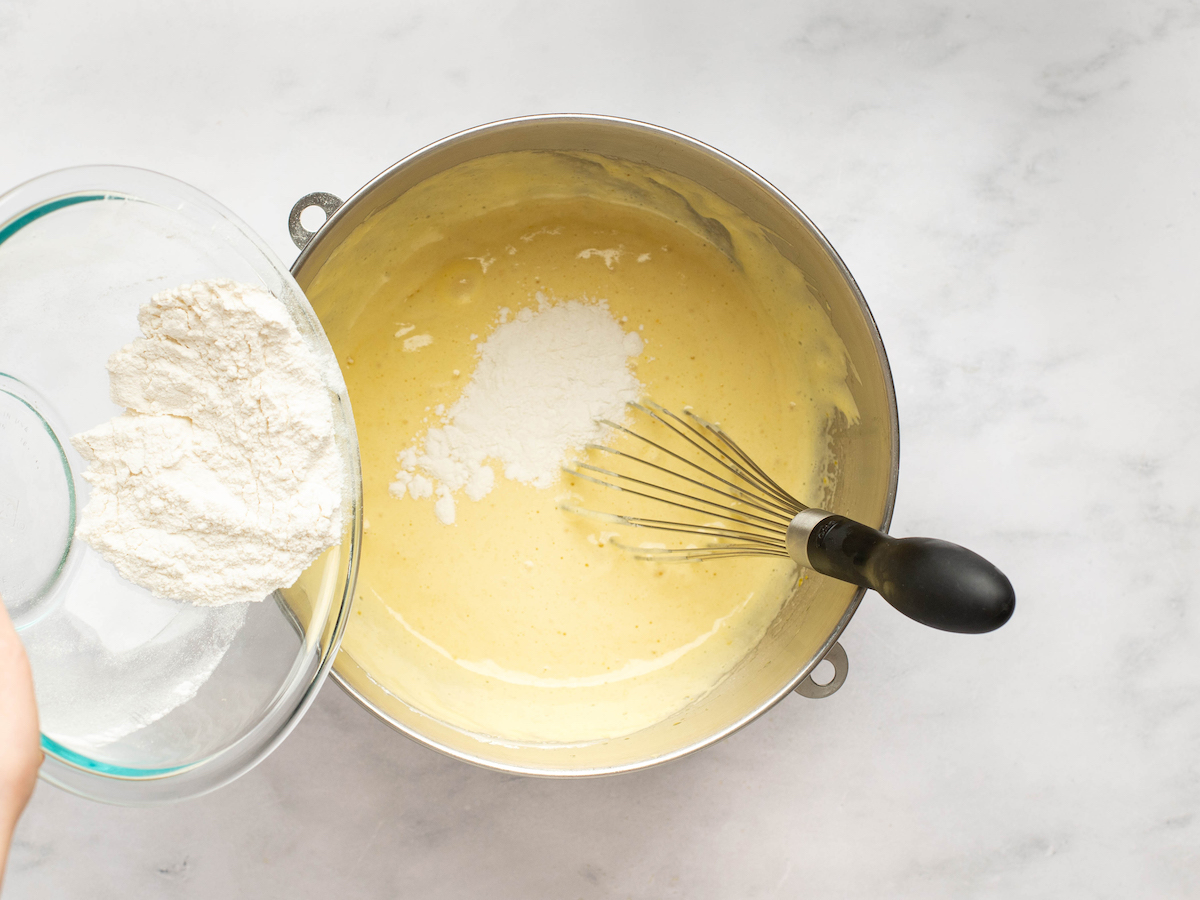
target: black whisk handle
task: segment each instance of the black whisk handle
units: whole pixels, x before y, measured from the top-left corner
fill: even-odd
[[[974,552],[953,543],[930,538],[895,538],[842,516],[829,515],[815,524],[807,540],[808,565],[824,575],[872,588],[896,609],[920,623],[942,630],[961,633],[985,633],[1001,627],[1011,616],[1015,606],[1015,595],[1010,581],[998,568]]]

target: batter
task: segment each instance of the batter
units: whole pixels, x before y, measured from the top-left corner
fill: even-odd
[[[578,161],[539,154],[507,154],[467,164],[424,183],[363,224],[333,254],[308,290],[341,364],[355,413],[362,455],[366,527],[355,608],[341,647],[386,690],[430,716],[478,735],[512,743],[577,743],[624,735],[659,722],[704,695],[756,644],[796,582],[791,562],[746,558],[694,565],[641,562],[610,544],[612,526],[561,511],[562,501],[611,510],[613,494],[566,476],[544,490],[497,476],[493,490],[479,501],[460,498],[452,526],[435,519],[432,500],[392,496],[398,454],[457,401],[476,364],[477,346],[496,326],[500,310],[537,309],[538,299],[605,301],[613,317],[644,343],[631,365],[647,396],[669,407],[690,406],[721,425],[795,496],[816,505],[827,494],[827,432],[831,416],[856,416],[846,385],[845,355],[828,321],[797,275],[787,275],[764,241],[717,226],[678,190],[665,191],[658,207],[629,191],[637,176],[609,161],[589,161],[591,175],[580,179]],[[629,543],[665,540],[645,532],[621,536]],[[546,190],[546,183],[585,184],[568,192]]]

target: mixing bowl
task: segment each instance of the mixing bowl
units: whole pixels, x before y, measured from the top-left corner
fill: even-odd
[[[0,589],[31,659],[42,726],[43,778],[81,795],[118,803],[155,803],[203,793],[239,776],[278,744],[308,707],[327,674],[349,612],[361,536],[361,485],[356,434],[343,382],[318,320],[284,265],[230,212],[197,190],[159,174],[130,168],[100,167],[63,170],[29,181],[0,197]],[[159,290],[214,277],[264,287],[281,300],[323,370],[345,473],[344,520],[341,542],[324,553],[293,586],[257,602],[210,608],[163,600],[125,581],[94,550],[73,538],[76,515],[87,501],[88,487],[69,437],[122,413],[109,399],[106,359],[138,334],[137,309]]]
[[[307,195],[294,206],[289,225],[301,253],[291,270],[300,286],[308,291],[336,252],[358,229],[369,228],[374,215],[410,192],[437,194],[430,179],[452,172],[464,173],[454,193],[428,201],[461,206],[461,215],[470,216],[479,202],[469,189],[470,179],[485,171],[492,184],[507,177],[525,198],[586,195],[597,178],[634,203],[666,215],[736,258],[735,232],[772,246],[781,266],[794,275],[825,310],[848,355],[858,419],[832,421],[829,434],[834,465],[823,507],[884,530],[890,521],[898,471],[898,427],[894,392],[884,348],[868,308],[852,277],[826,239],[795,205],[759,176],[726,155],[686,136],[637,122],[596,116],[540,116],[503,121],[457,134],[409,156],[370,182],[344,203],[326,192]],[[344,650],[337,658],[333,674],[346,690],[375,715],[409,737],[462,760],[513,773],[553,776],[581,776],[629,771],[673,759],[711,744],[751,721],[795,689],[813,697],[831,694],[845,679],[847,660],[837,641],[865,593],[862,588],[818,577],[801,580],[760,643],[715,689],[675,715],[655,725],[621,737],[578,745],[515,744],[472,734],[436,720],[385,690]],[[329,216],[316,234],[303,227],[300,215],[315,205]],[[835,665],[834,681],[818,686],[807,676],[825,658]],[[319,292],[309,294],[318,316],[332,314]],[[355,265],[369,269],[380,262],[368,255],[355,258]]]

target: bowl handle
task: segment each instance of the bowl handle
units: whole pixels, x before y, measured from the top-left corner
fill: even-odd
[[[836,692],[844,683],[848,672],[848,657],[840,643],[834,643],[822,659],[831,663],[834,668],[834,676],[827,684],[818,684],[811,679],[811,671],[794,689],[797,694],[812,699],[821,699],[829,696]]]
[[[332,194],[324,192],[314,192],[306,195],[296,202],[289,213],[288,224],[290,236],[298,249],[303,250],[316,233],[308,230],[301,225],[300,219],[303,212],[310,208],[316,207],[324,211],[327,222],[332,216],[344,203],[341,199]]]

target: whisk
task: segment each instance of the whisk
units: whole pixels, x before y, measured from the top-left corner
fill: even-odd
[[[614,469],[581,462],[564,469],[579,478],[647,499],[688,514],[681,521],[605,513],[564,503],[567,510],[626,525],[705,538],[708,544],[681,548],[633,547],[617,544],[640,558],[663,561],[696,562],[746,556],[789,557],[801,566],[842,581],[875,589],[896,609],[919,622],[946,631],[978,634],[999,628],[1010,618],[1016,602],[1008,578],[987,560],[959,545],[931,538],[895,538],[854,520],[803,504],[776,483],[722,428],[685,409],[682,417],[653,402],[628,404],[633,411],[668,429],[663,440],[653,440],[644,433],[604,419],[603,424],[636,440],[644,456],[596,443],[587,448],[614,457]],[[665,458],[664,466],[644,457]]]

